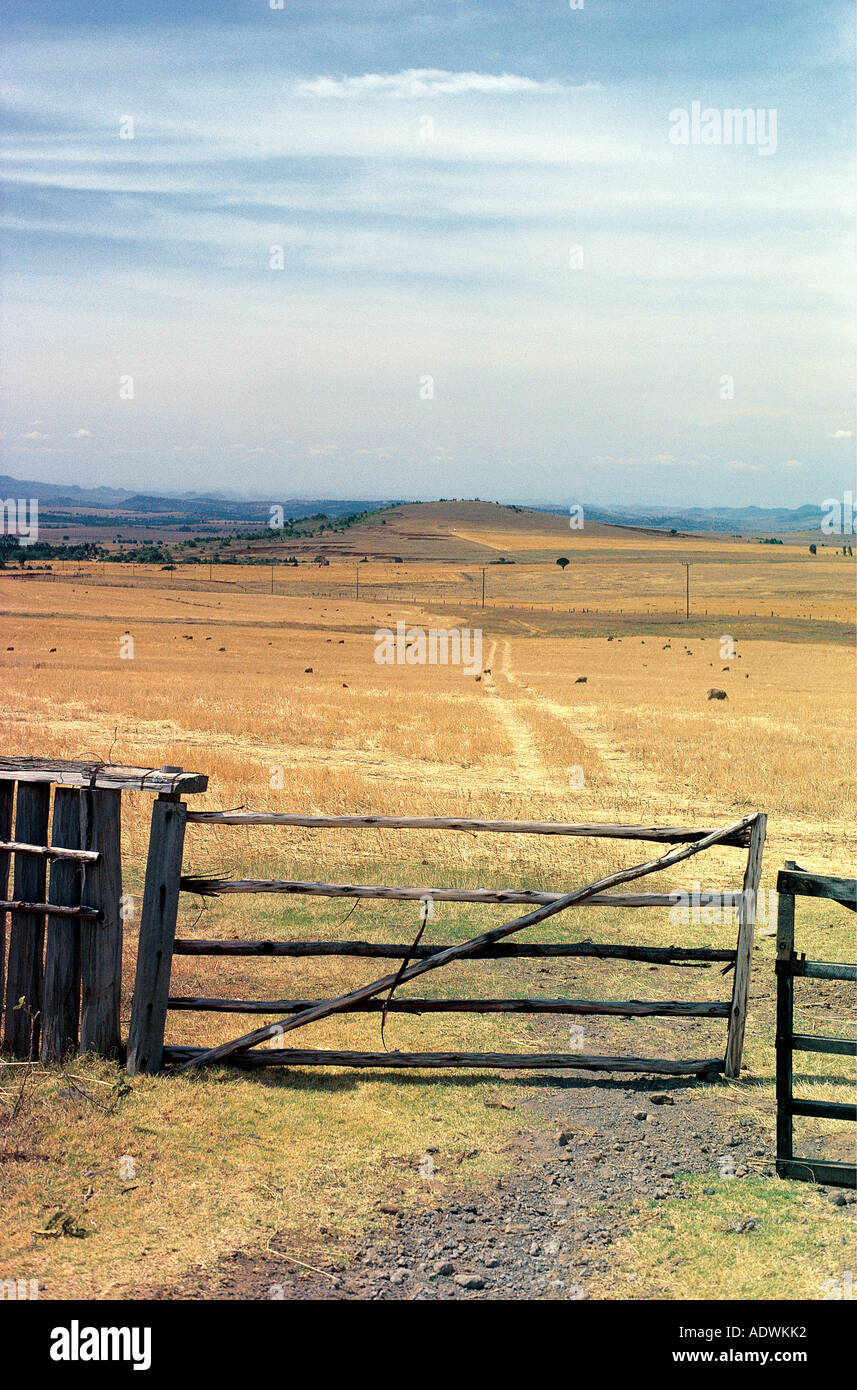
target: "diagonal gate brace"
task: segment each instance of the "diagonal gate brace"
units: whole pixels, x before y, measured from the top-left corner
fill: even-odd
[[[622,870],[575,890],[532,912],[462,943],[457,943],[436,955],[416,963],[403,972],[392,973],[339,998],[324,1001],[296,1015],[286,1016],[279,1021],[202,1052],[175,1068],[176,1074],[214,1063],[292,1030],[349,1009],[353,1005],[469,954],[547,918],[608,888],[652,874],[690,857],[751,826],[758,818],[758,813],[753,813],[690,844],[671,851],[659,858]]]

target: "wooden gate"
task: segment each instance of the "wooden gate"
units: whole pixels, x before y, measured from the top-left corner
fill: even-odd
[[[128,1053],[129,1071],[156,1072],[166,1063],[182,1070],[224,1060],[243,1066],[566,1068],[681,1074],[740,1074],[756,904],[767,818],[756,812],[716,831],[688,828],[390,816],[315,816],[235,811],[191,812],[176,794],[157,798],[153,811]],[[567,893],[356,885],[292,880],[234,880],[188,876],[181,874],[186,824],[324,828],[365,827],[592,837],[651,842],[672,846],[664,855]],[[337,1013],[387,1010],[407,1013],[467,1012],[724,1018],[728,1023],[725,1056],[684,1060],[557,1053],[546,1054],[351,1052],[280,1048],[252,1049],[299,1027]],[[338,941],[176,940],[177,911],[181,892],[214,896],[233,893],[266,893],[395,900],[535,905],[533,910],[466,942],[409,945]],[[505,999],[397,999],[392,996],[397,985],[465,957],[498,958],[594,957],[668,964],[717,961],[734,970],[731,998],[720,1002]],[[502,939],[569,908],[588,904],[626,908],[675,906],[676,893],[615,893],[608,890],[664,869],[717,844],[747,851],[741,889],[704,895],[706,904],[737,911],[738,931],[735,949],[558,942],[499,944]],[[173,955],[310,957],[332,955],[400,960],[399,970],[338,998],[315,1000],[241,1000],[176,997],[169,995]],[[279,1020],[212,1049],[164,1046],[165,1026],[168,1009],[282,1014]]]
[[[779,897],[776,970],[777,984],[776,1077],[777,1115],[777,1174],[782,1177],[841,1186],[857,1186],[857,1169],[852,1165],[794,1156],[793,1119],[797,1116],[857,1121],[857,1107],[843,1103],[795,1098],[793,1094],[793,1053],[797,1052],[857,1056],[857,1042],[853,1039],[794,1033],[794,978],[857,981],[857,965],[812,961],[794,952],[795,897],[800,896],[829,899],[857,911],[857,881],[807,873],[790,861],[778,875],[777,886]]]

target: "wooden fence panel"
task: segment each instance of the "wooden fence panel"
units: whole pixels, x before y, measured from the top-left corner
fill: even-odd
[[[100,859],[86,869],[86,903],[103,913],[101,921],[81,921],[81,970],[82,992],[80,1035],[80,1049],[108,1057],[121,1049],[120,1008],[123,929],[121,911],[122,885],[121,840],[121,791],[87,788],[80,792],[80,832],[82,848],[97,850]]]
[[[48,920],[45,953],[44,1018],[42,1031],[41,1056],[43,1061],[60,1060],[76,1049],[79,1037],[81,974],[81,920],[51,917]],[[55,792],[51,840],[52,846],[80,849],[80,791],[67,787],[57,787]],[[80,906],[83,869],[81,863],[57,857],[51,862],[49,896],[51,904],[72,907]]]
[[[854,910],[857,905],[857,881],[806,873],[798,869],[793,861],[788,861],[776,880],[779,899],[776,968],[777,993],[776,1054],[777,1145],[776,1170],[779,1177],[840,1186],[857,1187],[857,1166],[853,1163],[834,1162],[808,1157],[794,1157],[793,1121],[796,1116],[857,1122],[857,1108],[852,1104],[794,1097],[793,1052],[799,1051],[842,1056],[857,1056],[857,1040],[838,1036],[794,1034],[794,977],[857,981],[857,965],[808,961],[794,952],[795,895],[829,899]]]
[[[4,1041],[6,1048],[17,1058],[28,1059],[38,1056],[43,994],[43,953],[45,922],[44,915],[13,911],[11,915],[6,990]],[[45,843],[48,831],[51,789],[50,782],[18,783],[15,828],[15,839],[40,845]],[[38,902],[44,900],[46,881],[46,860],[39,856],[19,852],[15,857],[13,897],[20,901]]]
[[[15,784],[11,782],[0,782],[0,838],[7,842],[11,836],[14,794]],[[0,908],[0,1015],[2,1015],[5,995],[6,912]],[[0,851],[0,899],[5,900],[7,896],[11,855],[8,851]]]

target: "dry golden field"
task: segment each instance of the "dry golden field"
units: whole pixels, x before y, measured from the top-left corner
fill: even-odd
[[[763,887],[770,892],[785,858],[816,872],[852,874],[854,789],[853,560],[800,547],[601,531],[584,535],[501,512],[501,522],[435,507],[421,531],[414,517],[348,537],[354,558],[284,570],[249,565],[152,569],[87,565],[23,579],[0,575],[3,748],[10,754],[97,758],[142,766],[179,765],[211,779],[193,807],[717,825],[758,809],[769,815]],[[45,1296],[120,1296],[175,1280],[236,1248],[258,1246],[284,1229],[311,1251],[325,1222],[341,1245],[362,1229],[385,1189],[412,1203],[428,1200],[410,1161],[432,1137],[441,1154],[440,1183],[484,1183],[501,1168],[518,1119],[483,1102],[522,1083],[482,1074],[438,1080],[331,1072],[249,1079],[224,1070],[192,1079],[138,1078],[125,1093],[111,1064],[82,1060],[68,1069],[93,1102],[63,1100],[67,1072],[35,1067],[24,1088],[10,1067],[1,1074],[6,1123],[0,1193],[8,1211],[0,1268],[45,1281]],[[619,842],[427,832],[188,828],[187,872],[443,886],[568,888],[649,854]],[[410,941],[418,925],[417,904],[227,897],[208,904],[182,900],[180,936],[344,935]],[[272,998],[330,996],[380,972],[372,961],[254,962],[179,958],[173,993]],[[390,1016],[387,1047],[552,1051],[557,1027],[542,1020]],[[747,1042],[748,1076],[718,1093],[725,1112],[764,1112],[773,1127],[771,898],[763,896]],[[448,666],[376,665],[374,632],[400,622],[424,628],[480,627],[484,641],[479,679]],[[582,917],[544,924],[543,940],[574,930],[604,940],[733,944],[732,924],[675,926],[654,910],[611,921],[604,909],[582,908]],[[529,961],[514,969],[515,989],[608,997],[639,988],[661,998],[666,985],[626,964],[561,963],[546,976]],[[723,1024],[705,1019],[682,1029],[664,1019],[610,1023],[611,1050],[650,1053],[658,1045],[702,1056],[722,1047]],[[741,851],[720,849],[649,882],[649,888],[740,888]],[[813,905],[798,916],[799,948],[827,959],[852,959],[848,923]],[[214,1043],[267,1019],[171,1013],[170,1041]],[[139,897],[151,799],[125,794],[126,890]],[[316,1023],[302,1046],[378,1047],[377,1016]],[[428,928],[447,940],[507,919],[509,909],[442,905]],[[61,1208],[74,1211],[88,1238],[51,1241],[32,1234]],[[474,966],[461,963],[415,993],[472,989]],[[815,1286],[817,1253],[796,1254],[787,1297]],[[480,965],[480,992],[508,992],[510,965]],[[692,997],[728,997],[720,976],[676,984]],[[119,1154],[137,1154],[140,1178],[132,1192],[113,1172]],[[127,931],[124,1017],[129,1013],[135,922]],[[684,560],[691,560],[692,617],[684,620]],[[833,1060],[808,1057],[807,1077]],[[727,701],[708,701],[709,687],[726,689]],[[553,562],[560,553],[573,561],[563,575]],[[768,1297],[749,1278],[746,1297]],[[379,558],[381,542],[403,565]],[[500,552],[516,565],[487,566]],[[823,1091],[843,1094],[835,1074]],[[697,1270],[688,1231],[687,1268]],[[822,1142],[823,1123],[805,1130]]]

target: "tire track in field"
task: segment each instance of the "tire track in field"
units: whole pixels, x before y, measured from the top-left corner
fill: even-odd
[[[512,665],[511,642],[503,640],[498,669],[510,688],[518,692],[514,699],[516,714],[506,705],[506,712],[521,725],[520,712],[528,710],[546,712],[567,726],[584,747],[594,754],[606,774],[608,789],[617,788],[626,796],[636,788],[645,787],[645,800],[673,813],[677,802],[685,799],[663,787],[652,769],[642,764],[599,724],[598,706],[594,704],[565,705],[540,694],[523,685]],[[522,724],[532,746],[532,738],[528,725]]]
[[[483,672],[483,687],[489,699],[491,708],[509,738],[518,764],[518,775],[521,780],[534,787],[544,788],[546,782],[555,780],[555,775],[549,770],[534,741],[530,725],[516,712],[517,701],[511,701],[501,692],[494,675],[494,667],[499,647],[499,673],[512,685],[508,672],[510,668],[510,643],[504,639],[501,643],[496,640],[492,641],[489,651],[487,668]]]

